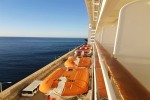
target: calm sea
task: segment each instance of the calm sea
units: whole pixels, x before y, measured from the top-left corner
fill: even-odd
[[[3,84],[3,89],[5,89],[10,86],[14,84],[22,79],[36,71],[49,63],[53,61],[60,56],[64,55],[64,54],[78,46],[85,42],[84,39],[78,38],[33,38],[15,37],[0,37],[0,82],[6,82],[10,81],[13,83],[11,84]]]

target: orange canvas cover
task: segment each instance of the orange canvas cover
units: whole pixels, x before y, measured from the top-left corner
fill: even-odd
[[[56,70],[46,78],[42,81],[39,87],[39,89],[41,92],[46,94],[48,91],[54,89],[52,88],[57,88],[58,84],[59,80],[60,82],[59,78],[62,77],[62,76],[67,78],[67,81],[66,81],[64,89],[62,93],[63,96],[70,96],[82,94],[87,92],[88,90],[89,77],[89,73],[87,69],[85,68],[72,68],[67,70],[67,68],[59,68]]]
[[[73,56],[71,57],[67,58],[69,59],[63,64],[67,67],[77,67],[75,66],[82,67],[90,67],[91,65],[91,58],[89,57],[83,57],[79,58],[79,62],[77,65],[75,62],[77,59],[77,57]]]

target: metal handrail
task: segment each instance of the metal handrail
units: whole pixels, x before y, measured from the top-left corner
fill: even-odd
[[[93,61],[94,59],[93,64],[93,69],[94,81],[94,100],[98,100],[98,99],[97,96],[98,98],[97,93],[97,82],[96,71],[95,58],[95,51],[94,53],[95,49],[95,46],[93,44]]]

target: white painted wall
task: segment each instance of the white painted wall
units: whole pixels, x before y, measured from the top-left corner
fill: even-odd
[[[101,44],[104,45],[109,45],[114,46],[115,39],[116,35],[116,27],[112,26],[105,26],[102,31],[102,35],[101,38],[102,36]]]
[[[122,9],[119,16],[119,21],[117,33],[117,37],[115,42],[114,54],[115,56],[119,55],[126,56],[139,57],[143,57],[150,58],[150,0],[145,0],[143,3],[143,0],[142,0],[138,2],[135,2],[122,8]]]
[[[150,0],[140,0],[142,1],[138,1],[128,4],[121,9],[119,16],[119,21],[118,25],[116,38],[115,43],[114,50],[113,54],[122,65],[138,80],[149,92],[150,90]]]
[[[102,47],[106,47],[105,48],[111,55],[113,53],[114,45],[116,34],[116,27],[112,25],[108,25],[110,26],[105,26],[102,31],[100,43],[104,46]]]

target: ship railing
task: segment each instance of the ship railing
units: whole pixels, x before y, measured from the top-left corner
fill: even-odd
[[[98,87],[97,86],[97,82],[96,71],[95,58],[95,47],[93,43],[93,98],[94,100],[98,100],[98,92],[97,94],[98,90],[97,92]]]
[[[99,49],[97,41],[95,41],[95,45],[98,55],[99,61],[101,68],[104,80],[105,84],[108,97],[108,100],[117,100],[116,94],[114,89],[111,83],[111,79],[109,78],[109,74],[107,69],[105,68],[107,68],[104,63],[102,58],[100,49]],[[96,98],[98,97],[97,93],[93,96]],[[96,90],[97,86],[95,83],[95,88]],[[95,80],[96,82],[96,79]]]

